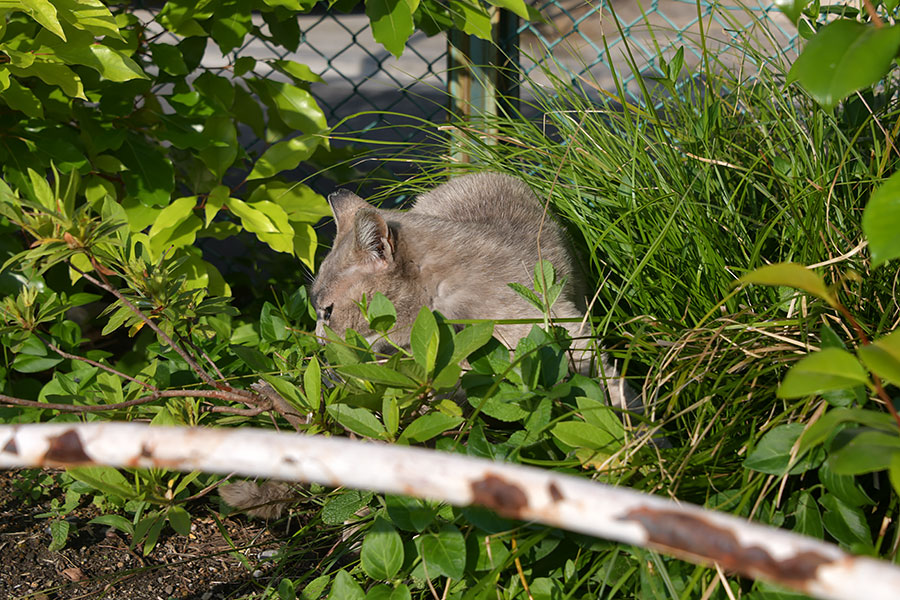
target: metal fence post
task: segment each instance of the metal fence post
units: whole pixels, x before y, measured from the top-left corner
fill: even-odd
[[[519,80],[518,17],[509,11],[491,6],[490,10],[492,26],[492,40],[484,40],[455,29],[448,32],[448,84],[452,114],[468,122],[471,127],[491,134],[490,118],[518,108]],[[462,162],[469,162],[470,157],[457,152],[453,155]]]

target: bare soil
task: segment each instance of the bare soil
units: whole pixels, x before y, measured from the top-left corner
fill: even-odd
[[[218,517],[230,543],[219,530],[208,502],[202,501],[188,507],[193,517],[190,537],[183,537],[169,530],[164,532],[155,548],[146,556],[141,556],[141,548],[129,549],[130,537],[105,526],[88,524],[100,512],[93,506],[81,506],[66,517],[73,526],[65,548],[54,552],[48,550],[51,540],[49,529],[50,519],[36,516],[49,511],[52,498],[63,499],[60,491],[51,489],[33,504],[14,483],[22,480],[20,471],[0,471],[0,599],[63,600],[104,598],[115,600],[210,600],[242,598],[271,584],[274,570],[268,556],[283,544],[262,523],[239,516]],[[297,565],[300,570],[315,567]]]

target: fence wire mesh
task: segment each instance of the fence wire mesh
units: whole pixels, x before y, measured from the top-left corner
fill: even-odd
[[[519,65],[523,77],[538,85],[547,83],[547,72],[575,81],[586,80],[593,86],[615,93],[614,72],[633,101],[639,98],[637,79],[657,75],[660,56],[668,60],[683,46],[686,66],[697,67],[705,50],[720,68],[747,68],[746,56],[736,56],[737,38],[749,32],[764,57],[796,51],[796,30],[769,0],[722,1],[696,0],[530,0],[545,18],[543,23],[520,22],[513,39],[501,42],[520,46]],[[361,12],[345,13],[322,10],[296,17],[299,33],[296,48],[286,49],[270,42],[272,25],[254,16],[257,35],[247,37],[241,47],[224,57],[210,41],[202,65],[208,69],[224,73],[240,57],[256,58],[255,73],[263,77],[286,78],[271,67],[271,60],[288,59],[304,64],[323,79],[309,87],[339,136],[346,135],[371,143],[404,143],[422,140],[423,130],[415,126],[421,120],[442,123],[450,105],[447,40],[443,35],[428,37],[419,31],[411,37],[401,58],[395,58],[372,38],[368,17]],[[141,19],[165,36],[151,11],[139,11]],[[397,173],[408,169],[401,160],[388,169]],[[373,170],[383,164],[377,151],[371,158]],[[383,157],[398,152],[398,146],[384,146]],[[525,95],[529,86],[521,87]]]

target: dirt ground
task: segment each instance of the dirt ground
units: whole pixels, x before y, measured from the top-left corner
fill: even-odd
[[[273,579],[272,561],[265,558],[282,545],[264,525],[240,516],[225,517],[220,520],[234,547],[223,537],[205,501],[189,508],[193,515],[191,536],[187,538],[165,530],[155,549],[146,558],[128,548],[130,537],[104,526],[87,523],[100,514],[94,506],[80,507],[66,517],[77,531],[70,535],[66,547],[59,551],[50,552],[49,519],[36,516],[50,510],[51,500],[60,490],[52,490],[33,504],[29,503],[15,484],[20,475],[19,471],[0,471],[0,599],[67,600],[104,598],[114,600],[205,600],[236,599],[265,588]],[[245,557],[246,565],[237,557],[238,551]]]

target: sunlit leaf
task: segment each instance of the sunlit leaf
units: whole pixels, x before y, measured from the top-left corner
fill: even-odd
[[[813,38],[808,42],[788,73],[787,82],[799,81],[812,97],[827,109],[831,109],[851,93],[874,84],[884,76],[890,67],[900,48],[900,26],[877,27],[848,19],[838,19],[821,28]]]
[[[802,265],[794,263],[779,263],[761,267],[746,274],[737,281],[741,284],[758,284],[790,287],[802,290],[824,300],[834,307],[838,302],[833,292],[829,290],[820,276]]]
[[[825,348],[820,351],[809,354],[793,366],[786,375],[778,390],[778,397],[791,398],[817,394],[830,390],[843,389],[870,382],[860,362],[849,352],[836,348]]]

